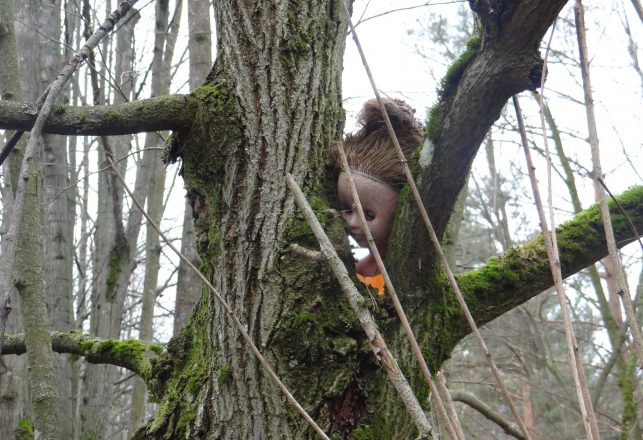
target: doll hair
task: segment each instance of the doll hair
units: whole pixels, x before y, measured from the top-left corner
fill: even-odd
[[[404,171],[393,142],[388,132],[377,101],[373,99],[366,101],[358,120],[362,127],[355,133],[345,136],[344,148],[348,164],[352,172],[359,174],[398,189],[407,181]],[[396,135],[405,157],[409,157],[416,148],[422,143],[424,131],[422,125],[414,116],[415,110],[401,100],[384,98],[383,102]],[[332,161],[341,170],[341,161],[337,145],[331,149]]]

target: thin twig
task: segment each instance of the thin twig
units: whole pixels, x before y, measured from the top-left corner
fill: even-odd
[[[304,247],[296,243],[291,243],[288,248],[292,252],[309,260],[314,261],[324,261],[324,255],[319,251],[312,250]]]
[[[616,342],[612,347],[612,351],[608,360],[604,364],[600,375],[594,383],[592,399],[592,405],[598,405],[601,394],[606,381],[616,363],[623,354],[622,349],[623,345],[627,338],[627,326],[622,326],[616,336]]]
[[[151,218],[129,188],[123,177],[119,172],[110,154],[106,154],[107,159],[111,167],[113,172],[118,179],[136,207],[146,219],[148,223],[159,235],[163,240],[174,252],[195,274],[208,288],[223,307],[228,317],[239,332],[261,365],[271,378],[284,394],[293,407],[299,412],[309,424],[323,439],[330,440],[329,438],[299,403],[277,375],[256,346],[248,333],[237,317],[229,304],[228,304],[220,293],[189,259],[178,249],[161,229]]]
[[[586,386],[582,364],[579,354],[578,346],[571,322],[569,309],[563,289],[563,284],[557,245],[550,234],[536,179],[535,168],[532,161],[521,112],[517,96],[513,96],[514,105],[519,129],[527,162],[527,166],[535,202],[539,218],[542,234],[555,287],[562,314],[567,344],[569,360],[576,387],[577,396],[588,440],[599,440],[594,434],[585,396],[583,390]]]
[[[556,287],[559,300],[566,299],[563,288],[555,219],[553,201],[552,163],[545,123],[544,107],[545,79],[547,74],[548,58],[556,25],[556,20],[552,28],[545,53],[540,81],[540,95],[539,99],[541,131],[544,145],[547,168],[547,181],[549,220],[549,229],[545,224],[541,224],[542,228],[550,230],[551,238],[551,252],[555,269],[552,265],[552,271],[557,270],[557,274],[552,273],[553,279],[560,278]],[[569,353],[573,350],[573,357],[570,357],[570,361],[577,370],[577,379],[576,386],[581,388],[576,390],[582,397],[587,414],[583,414],[583,408],[581,404],[581,412],[585,417],[584,424],[588,437],[598,440],[600,436],[589,389],[585,377],[583,364],[577,349],[577,343],[572,325],[563,316],[565,331],[571,333],[571,339],[567,339],[575,345],[568,347]],[[516,96],[514,102],[517,114],[521,111]],[[525,122],[520,116],[519,126]],[[527,136],[521,133],[522,142]],[[536,172],[532,168],[530,172]]]
[[[516,429],[512,425],[506,421],[502,415],[493,410],[487,405],[472,395],[461,391],[454,391],[452,394],[454,400],[464,403],[478,412],[486,418],[500,427],[508,435],[510,435],[519,440],[524,440],[524,436]]]
[[[429,0],[422,4],[418,4],[418,5],[392,9],[365,18],[361,17],[355,25],[355,27],[368,21],[388,15],[399,12],[417,9],[430,6],[448,5],[458,3],[463,3],[465,0],[453,0],[449,1],[433,2]]]
[[[626,222],[630,228],[640,245],[643,251],[643,242],[640,235],[637,230],[635,226],[624,209],[607,186],[604,181],[601,177],[597,177],[597,181],[601,184],[609,196],[616,206],[619,211],[623,216]]]
[[[432,432],[430,424],[417,399],[401,371],[393,355],[388,349],[384,340],[380,333],[374,320],[364,303],[364,297],[360,295],[352,281],[349,274],[308,203],[303,193],[295,181],[291,174],[286,174],[286,181],[299,207],[320,245],[321,252],[338,281],[346,297],[354,311],[371,345],[371,349],[378,360],[383,366],[417,428],[422,436],[431,436]]]
[[[106,165],[106,166],[95,171],[90,172],[86,175],[67,186],[63,187],[57,194],[50,199],[47,203],[50,204],[57,199],[63,194],[76,186],[81,182],[85,181],[91,176],[104,172],[111,169],[111,165]],[[127,159],[132,156],[139,155],[142,151],[149,150],[155,150],[164,151],[166,147],[146,147],[130,152],[115,161],[115,165]]]
[[[349,16],[348,22],[352,30],[354,40],[382,113],[383,118],[396,149],[414,198],[422,217],[443,270],[447,275],[450,285],[454,292],[465,317],[488,362],[493,374],[510,409],[523,434],[527,440],[531,438],[506,387],[494,360],[485,343],[470,312],[453,274],[449,266],[437,236],[423,204],[418,190],[394,131],[380,95],[351,21]],[[348,11],[344,0],[342,0],[347,15]]]
[[[459,440],[465,440],[464,432],[463,432],[452,398],[451,394],[449,391],[447,381],[445,376],[442,371],[438,371],[437,376],[438,387],[439,387],[445,400],[448,413],[451,419],[455,421],[454,426]]]
[[[608,253],[614,267],[615,277],[619,289],[618,293],[624,306],[626,318],[634,343],[634,352],[638,359],[639,365],[643,366],[643,337],[634,310],[624,268],[619,256],[613,229],[612,222],[606,197],[602,187],[597,180],[603,176],[600,156],[599,145],[591,86],[588,53],[585,31],[584,11],[581,0],[575,0],[574,13],[584,95],[589,138],[593,166],[592,175],[595,189],[598,199],[605,232],[605,237],[607,244]]]

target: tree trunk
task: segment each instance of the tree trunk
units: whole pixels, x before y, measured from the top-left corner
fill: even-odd
[[[48,305],[53,331],[68,331],[74,328],[73,299],[73,277],[72,273],[74,217],[72,207],[74,201],[70,191],[69,168],[66,146],[66,138],[62,136],[48,135],[44,137],[43,151],[44,229],[45,242],[44,259],[45,291],[48,295]],[[35,89],[41,91],[45,89],[50,79],[56,76],[62,64],[60,41],[62,37],[61,15],[62,1],[50,1],[45,8],[41,8],[36,27],[47,37],[41,37],[39,47],[43,54],[39,59],[42,80]],[[56,373],[58,391],[62,438],[73,438],[72,396],[71,391],[72,359],[71,355],[61,354],[55,357]],[[61,96],[59,103],[63,101]]]
[[[148,223],[146,227],[145,256],[146,261],[139,332],[139,340],[146,342],[153,342],[153,328],[154,310],[156,299],[158,275],[160,267],[160,259],[161,247],[158,233]],[[147,212],[158,226],[163,214],[163,199],[165,184],[164,164],[159,159],[152,174],[152,181],[148,197]],[[144,420],[146,399],[147,392],[145,382],[137,376],[134,381],[130,419],[130,431],[133,432],[140,427]]]
[[[179,265],[177,278],[176,297],[174,312],[173,331],[173,336],[178,335],[180,331],[184,328],[193,310],[201,295],[203,284],[195,274],[184,262],[180,262]],[[181,253],[185,255],[195,267],[200,267],[201,261],[196,248],[192,208],[187,199],[185,202],[181,240]]]
[[[82,225],[82,214],[77,217],[77,202],[80,206],[79,173],[77,166],[77,149],[82,140],[77,137],[67,137],[67,156],[69,160],[67,178],[68,184],[66,192],[66,196],[69,209],[69,216],[73,221],[70,234],[70,240],[68,244],[70,254],[69,259],[70,283],[69,290],[72,299],[69,305],[71,321],[70,328],[81,328],[80,322],[74,314],[74,301],[81,302],[85,291],[83,282],[86,271],[82,269],[86,259],[81,257],[82,251],[76,254],[76,245],[74,234],[75,226],[79,221]],[[77,358],[70,356],[56,356],[58,363],[65,359],[69,364],[70,374],[66,397],[63,389],[59,388],[59,398],[68,400],[61,408],[61,412],[65,411],[62,430],[69,439],[75,439],[77,434],[77,413],[78,393],[80,377],[80,363]],[[78,47],[80,25],[75,2],[71,0],[66,0],[64,8],[64,41],[63,60],[73,59],[74,47]],[[80,93],[78,82],[74,80],[70,91],[63,100],[77,106],[80,101]],[[78,288],[74,293],[73,276],[73,263],[78,260],[79,277]],[[80,235],[85,234],[81,224]],[[70,409],[66,411],[66,404]],[[69,185],[72,181],[75,185]],[[81,238],[79,244],[83,243]]]
[[[25,400],[30,398],[31,414],[22,414],[28,424],[33,417],[34,432],[36,436],[46,439],[60,439],[59,404],[57,391],[54,362],[51,345],[49,320],[43,280],[43,213],[42,209],[43,191],[39,162],[30,165],[24,196],[24,201],[16,252],[16,278],[15,283],[20,296],[20,311],[24,328],[27,351],[27,377],[30,387],[30,393],[24,395]],[[35,34],[22,25],[20,34],[15,40],[15,46],[9,41],[9,51],[4,53],[5,74],[3,81],[9,96],[22,99],[23,89],[27,96],[34,96],[39,86],[38,81],[29,82],[23,73],[26,68],[24,64],[24,42],[21,37]],[[9,159],[9,187],[17,187],[18,169],[23,157],[24,139]],[[28,27],[36,27],[41,15],[39,10],[33,2],[25,2],[21,11],[21,22]],[[38,72],[44,64],[42,58],[52,54],[44,48],[42,53],[31,51],[28,61],[33,70]],[[13,196],[12,191],[7,191],[5,202],[9,212],[12,205],[10,201]],[[13,23],[9,23],[7,35],[10,40],[14,38]],[[24,84],[18,84],[16,74],[20,65],[23,69],[20,76]],[[10,5],[0,5],[9,12],[8,19],[13,21]],[[40,144],[34,155],[37,160],[41,158]],[[16,56],[16,48],[21,55],[20,64]],[[59,26],[54,12],[52,21]]]
[[[58,328],[69,330],[71,305],[71,233],[73,226],[65,232],[60,231],[59,215],[61,207],[69,214],[66,193],[57,201],[52,197],[43,199],[47,202],[47,234],[54,239],[43,241],[42,225],[35,226],[32,220],[43,221],[41,209],[43,193],[40,173],[33,173],[25,202],[25,233],[21,235],[18,251],[18,277],[23,279],[21,294],[25,307],[18,310],[29,320],[25,322],[25,333],[30,335],[29,376],[31,383],[35,426],[45,438],[57,438],[60,434],[59,420],[66,420],[63,427],[66,438],[72,435],[69,371],[69,365],[63,361],[57,365],[57,380],[52,378],[53,359],[50,351],[48,310],[44,303],[43,276],[42,266],[34,263],[36,257],[43,258],[43,242],[49,243],[44,261],[48,278],[45,282],[49,292],[59,296],[56,301],[49,297],[49,310]],[[54,75],[46,69],[61,65],[58,45],[54,43],[60,36],[60,6],[52,2],[43,9],[33,2],[24,2],[20,14],[21,26],[17,43],[22,62],[18,63],[14,53],[4,58],[6,69],[11,72],[21,66],[22,87],[15,80],[5,81],[14,96],[22,98],[21,88],[29,99],[34,99],[42,85],[36,78],[48,78]],[[44,179],[48,189],[57,184],[53,192],[57,192],[67,186],[64,176],[67,170],[64,138],[45,136],[43,156],[49,165],[44,167]],[[16,178],[22,147],[18,147],[10,159],[10,176]],[[59,403],[55,390],[49,389],[50,384],[66,397]],[[31,70],[40,74],[36,77],[28,75],[25,60]],[[59,281],[66,279],[67,283],[53,282],[51,276],[60,275]],[[70,225],[68,217],[62,224],[65,228]],[[42,30],[38,37],[32,30],[36,28]],[[62,183],[52,176],[63,175]],[[59,244],[67,240],[68,250]],[[59,153],[48,154],[52,148]],[[42,385],[36,385],[34,381],[42,381]],[[2,9],[13,10],[5,5]],[[8,34],[13,40],[13,31]],[[7,425],[15,427],[15,423]],[[15,63],[13,67],[7,64]]]
[[[34,437],[45,440],[57,440],[61,438],[60,409],[56,383],[57,379],[51,344],[50,327],[43,280],[43,267],[36,262],[42,261],[43,254],[42,197],[42,185],[40,172],[36,171],[29,174],[29,180],[26,187],[24,209],[16,255],[17,261],[17,278],[16,285],[21,297],[22,313],[27,351],[27,367],[31,401],[33,408]]]
[[[188,4],[188,29],[190,37],[188,42],[189,58],[189,81],[190,91],[202,84],[212,64],[212,41],[210,19],[211,8],[208,0],[190,0]],[[201,294],[203,284],[182,260],[179,264],[174,317],[173,335],[177,335],[184,326]],[[196,267],[200,267],[200,260],[196,248],[192,210],[188,200],[186,198],[181,241],[181,251]]]
[[[164,0],[158,0],[156,10],[154,55],[152,65],[152,96],[169,95],[171,64],[182,11],[182,2],[178,1],[170,23],[169,16],[169,3]],[[161,250],[159,235],[152,225],[148,222],[146,236],[146,262],[143,292],[143,302],[140,323],[140,339],[147,342],[152,340],[152,330]],[[165,184],[166,169],[159,154],[152,154],[150,163],[151,169],[147,209],[152,220],[156,225],[160,225],[164,210],[163,199]],[[143,421],[145,413],[145,405],[147,393],[145,383],[139,378],[135,378],[132,401],[131,427],[133,431],[139,428]],[[158,147],[161,137],[159,133],[147,133],[145,143],[146,148]]]
[[[26,358],[18,356],[3,357],[0,367],[0,438],[11,439],[15,437],[17,428],[22,417],[29,413],[28,391],[26,377]],[[14,18],[13,0],[0,0],[0,59],[4,60],[0,67],[0,99],[22,101],[21,88],[19,82],[18,61],[16,47],[16,35],[13,24]],[[11,216],[11,209],[22,159],[22,153],[26,144],[24,138],[19,143],[3,165],[4,177],[2,192],[3,211],[2,235],[8,230],[8,220]],[[14,288],[11,293],[12,305],[13,309],[8,318],[6,333],[19,333],[23,331],[21,315],[21,304],[19,296]],[[6,241],[2,239],[2,253],[5,254]],[[7,132],[7,139],[11,136],[13,132]]]
[[[99,174],[98,209],[95,237],[96,246],[93,262],[92,296],[90,330],[93,335],[105,338],[120,338],[124,304],[131,274],[136,264],[135,253],[141,222],[141,215],[135,208],[131,209],[126,223],[123,218],[123,189],[115,175],[108,171]],[[87,364],[84,375],[80,416],[81,422],[81,438],[103,438],[109,435],[109,423],[114,387],[117,376],[117,369],[109,365]],[[124,50],[117,58],[117,73],[122,73],[118,77],[125,96],[115,93],[114,102],[130,101],[133,88],[133,68],[132,33],[139,16],[137,10],[131,10],[123,21],[117,41],[118,48]],[[156,152],[145,151],[137,169],[134,192],[138,200],[144,204],[151,174],[150,161]],[[99,170],[107,166],[103,147],[112,148],[115,159],[123,158],[129,153],[131,136],[121,136],[113,138],[101,137],[103,148],[99,149]],[[103,99],[99,93],[98,78],[91,80],[96,104]],[[123,175],[127,162],[122,160],[116,165]]]
[[[185,180],[195,217],[197,241],[206,273],[231,305],[277,372],[294,388],[306,408],[328,428],[332,419],[339,430],[347,429],[352,422],[342,416],[358,395],[359,384],[355,382],[361,357],[371,357],[358,352],[356,340],[345,334],[353,328],[354,319],[322,264],[307,262],[284,251],[287,241],[310,236],[302,218],[293,219],[294,206],[283,177],[289,171],[309,188],[315,188],[317,200],[322,204],[333,187],[323,177],[329,144],[340,136],[341,111],[340,72],[346,26],[337,2],[258,2],[248,5],[219,2],[214,13],[218,32],[218,57],[208,85],[195,93],[208,103],[198,117],[204,119],[181,145]],[[163,427],[158,434],[166,438],[191,437],[207,431],[221,438],[301,438],[313,435],[263,371],[231,325],[223,309],[208,295],[202,297],[192,321],[174,342],[178,362],[188,361],[181,392],[194,393],[195,399],[180,399],[164,409]],[[347,252],[347,242],[340,220],[327,217],[334,224]],[[351,359],[346,365],[334,369],[335,357]],[[327,357],[322,347],[335,346],[335,353]],[[151,433],[161,426],[155,422],[146,431]],[[195,411],[204,404],[205,411]]]

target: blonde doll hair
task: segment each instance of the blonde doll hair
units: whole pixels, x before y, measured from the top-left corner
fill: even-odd
[[[344,141],[344,148],[351,171],[392,187],[398,189],[406,182],[403,166],[387,129],[378,104],[374,98],[365,103],[360,115],[359,120],[361,127],[356,133],[347,135]],[[405,157],[409,158],[413,151],[422,143],[424,130],[421,124],[414,116],[415,110],[403,101],[395,99],[383,99],[386,110]],[[331,157],[336,166],[341,169],[341,160],[336,145],[331,150]]]

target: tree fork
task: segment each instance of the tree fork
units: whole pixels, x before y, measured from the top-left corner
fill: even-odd
[[[508,1],[491,0],[486,2],[470,0],[471,9],[480,17],[481,27],[480,34],[469,42],[467,50],[451,66],[440,84],[438,101],[431,110],[427,126],[427,143],[424,148],[430,157],[430,164],[422,163],[418,170],[419,191],[438,237],[442,237],[458,195],[464,183],[474,157],[488,129],[497,119],[503,106],[511,96],[525,90],[534,90],[539,86],[542,61],[538,51],[539,45],[545,33],[567,1],[559,0],[545,2],[512,0]],[[404,219],[413,230],[414,242],[428,240],[420,216],[414,211],[410,219]],[[407,241],[403,245],[414,254],[410,259],[414,261],[420,258],[430,261],[432,257],[429,247],[414,247],[412,241]],[[392,236],[393,241],[408,238]]]

